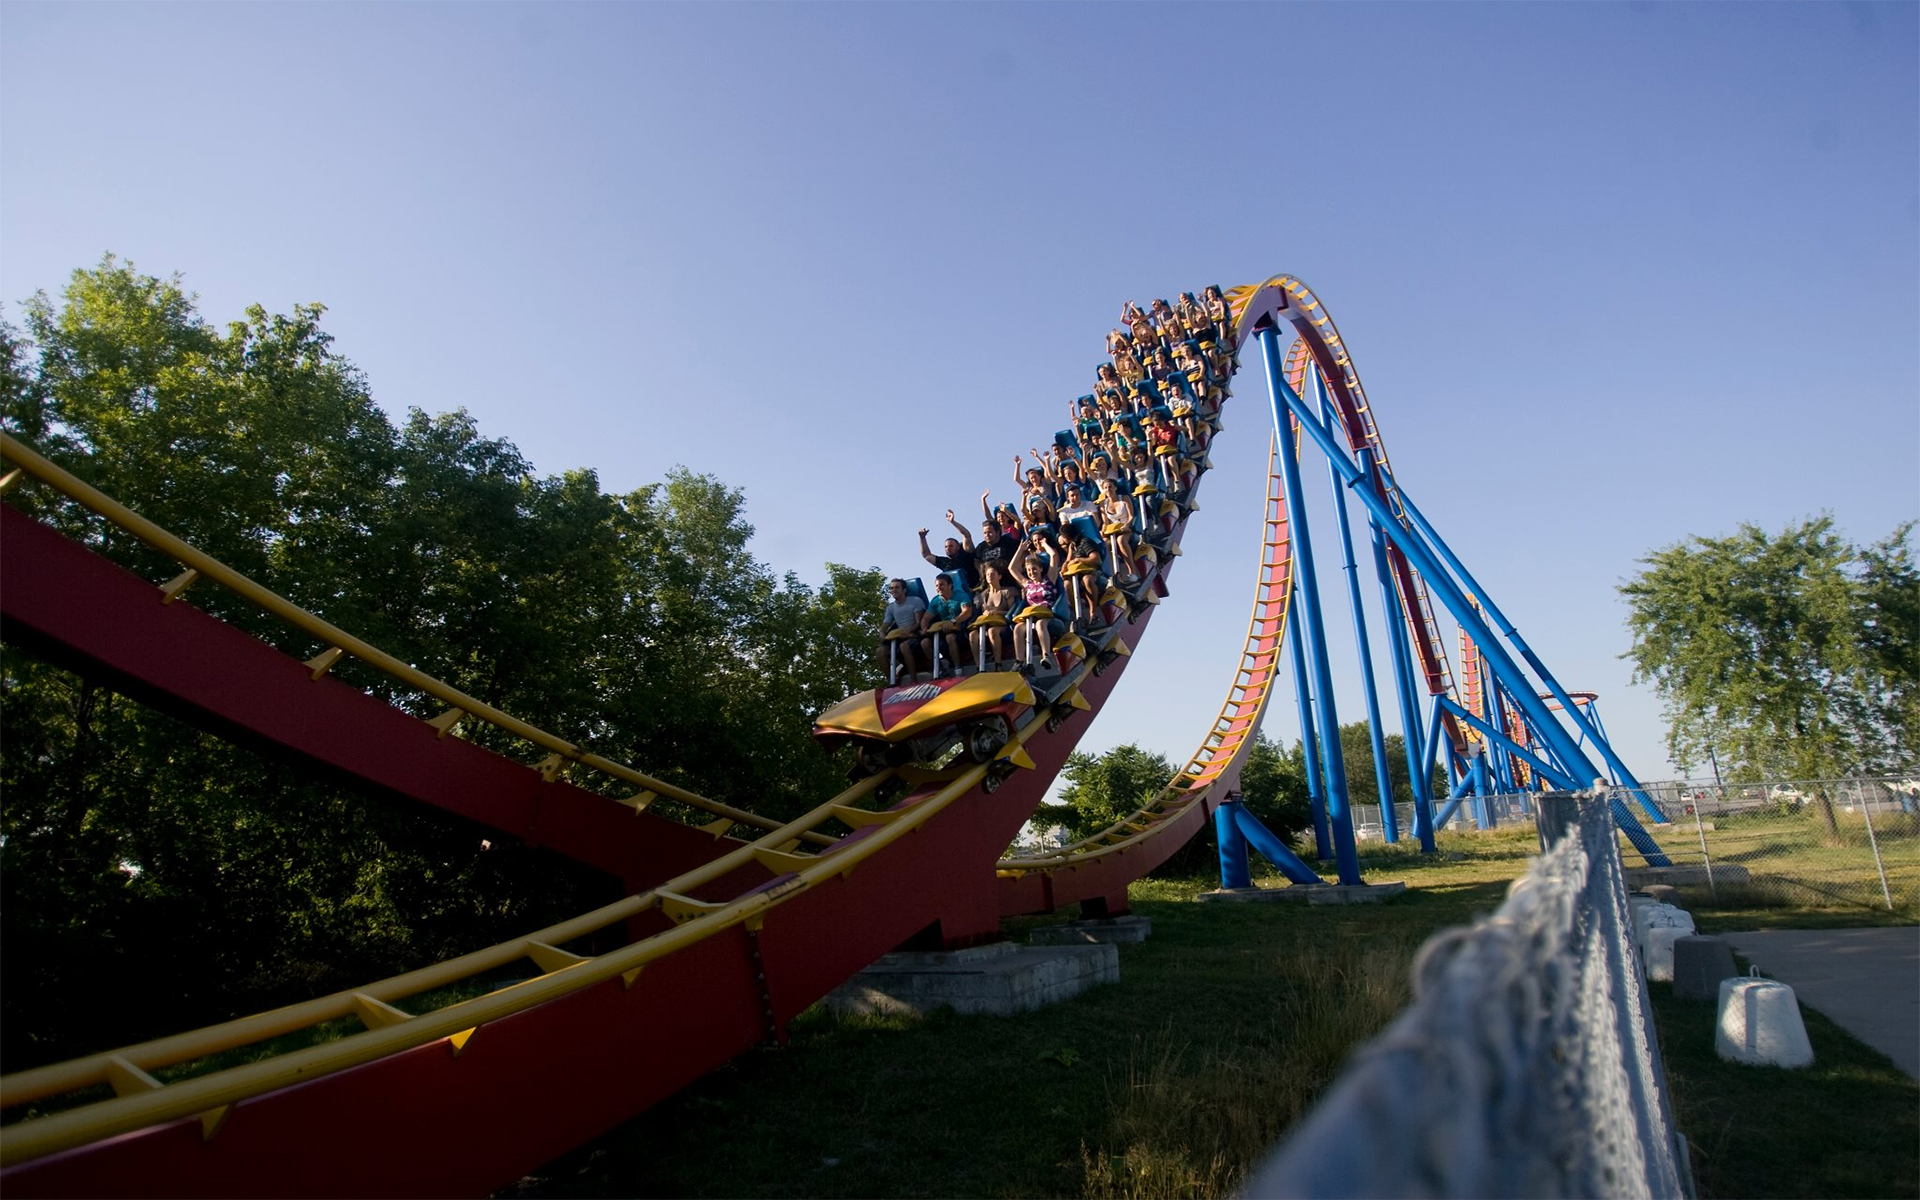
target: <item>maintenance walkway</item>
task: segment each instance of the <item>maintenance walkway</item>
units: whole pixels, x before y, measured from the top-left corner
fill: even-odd
[[[1920,1080],[1920,926],[1724,933],[1733,949],[1768,976],[1793,986],[1799,1000],[1836,1022],[1861,1041],[1889,1056],[1900,1069]]]

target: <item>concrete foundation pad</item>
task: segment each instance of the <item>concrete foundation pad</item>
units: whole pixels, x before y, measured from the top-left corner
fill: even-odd
[[[1204,902],[1285,902],[1318,905],[1340,905],[1377,903],[1406,891],[1404,880],[1383,883],[1355,885],[1321,884],[1297,884],[1276,888],[1259,888],[1223,889],[1201,893],[1198,898]]]
[[[1650,885],[1671,885],[1681,887],[1706,887],[1708,883],[1708,871],[1704,865],[1686,865],[1682,866],[1629,868],[1623,872],[1629,888],[1643,890]],[[1750,882],[1750,873],[1746,867],[1734,863],[1717,864],[1712,867],[1713,881],[1724,884],[1745,883]]]
[[[957,1013],[1003,1015],[1037,1010],[1069,999],[1097,984],[1119,981],[1118,947],[1107,942],[1027,948],[1004,942],[952,952],[905,952],[886,955],[823,999],[829,1010],[843,1015],[912,1013],[923,1014],[949,1007]]]
[[[1034,929],[1030,935],[1030,942],[1036,945],[1071,945],[1095,943],[1131,944],[1145,941],[1151,933],[1151,921],[1146,917],[1130,914],[1112,918],[1080,920],[1060,925],[1046,926]]]

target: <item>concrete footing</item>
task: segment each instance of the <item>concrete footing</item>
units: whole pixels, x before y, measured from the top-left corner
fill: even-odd
[[[1708,869],[1703,865],[1631,868],[1624,871],[1627,885],[1632,889],[1644,890],[1650,885],[1672,885],[1680,887],[1706,887],[1708,883]],[[1743,884],[1750,881],[1750,875],[1746,867],[1731,863],[1715,863],[1712,868],[1712,875],[1715,882],[1722,884]]]
[[[1284,887],[1223,889],[1201,893],[1198,898],[1204,902],[1267,902],[1300,903],[1315,905],[1342,905],[1376,903],[1404,892],[1406,885],[1402,880],[1382,883],[1354,885],[1324,884],[1296,884]]]
[[[1060,925],[1045,926],[1032,930],[1029,940],[1036,945],[1072,945],[1096,943],[1130,944],[1144,942],[1151,934],[1151,920],[1143,916],[1128,914],[1120,917],[1080,920]]]
[[[927,1013],[947,1007],[958,1013],[1002,1015],[1033,1011],[1067,1000],[1100,983],[1119,981],[1119,949],[1109,942],[1027,948],[1004,942],[950,952],[903,952],[886,955],[828,995],[823,1001],[831,1011],[845,1015],[868,1014]]]

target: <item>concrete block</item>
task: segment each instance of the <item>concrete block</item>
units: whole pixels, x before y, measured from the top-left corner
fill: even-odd
[[[1814,1058],[1792,987],[1769,979],[1739,976],[1721,981],[1715,1044],[1717,1054],[1721,1059],[1751,1065],[1767,1065],[1796,1068],[1812,1065]]]
[[[1635,944],[1643,959],[1648,956],[1651,934],[1655,929],[1666,928],[1677,930],[1671,936],[1675,938],[1694,933],[1696,926],[1691,914],[1672,905],[1656,904],[1642,907],[1634,912],[1635,928]]]
[[[1151,933],[1151,920],[1143,916],[1128,914],[1119,917],[1083,920],[1057,925],[1040,927],[1031,932],[1029,939],[1034,945],[1065,945],[1097,943],[1131,944],[1145,941]]]
[[[912,1013],[925,1014],[944,1007],[962,1014],[1008,1015],[1040,1009],[1067,1000],[1098,984],[1119,981],[1119,949],[1109,942],[1027,948],[1004,942],[950,952],[905,952],[886,955],[828,995],[824,1002],[830,1010],[841,1014]]]
[[[1673,990],[1676,997],[1697,1000],[1717,1000],[1721,980],[1738,976],[1730,946],[1719,936],[1694,935],[1677,939],[1673,945]]]
[[[1313,905],[1338,905],[1379,903],[1406,890],[1404,880],[1383,883],[1354,885],[1322,884],[1297,884],[1275,888],[1256,887],[1233,889],[1222,889],[1201,893],[1198,898],[1204,902],[1302,903]]]
[[[1648,929],[1644,952],[1646,976],[1651,981],[1671,982],[1674,977],[1674,946],[1677,941],[1692,934],[1691,927],[1671,926],[1656,926]]]

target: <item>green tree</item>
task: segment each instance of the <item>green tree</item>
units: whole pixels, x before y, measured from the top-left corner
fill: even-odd
[[[1036,819],[1061,825],[1076,839],[1100,832],[1127,817],[1156,796],[1177,773],[1178,768],[1164,756],[1128,743],[1096,755],[1079,752],[1070,755],[1063,773],[1068,782],[1060,796],[1063,807],[1043,809]],[[1297,742],[1289,752],[1261,733],[1250,748],[1241,774],[1241,798],[1248,810],[1286,842],[1311,825],[1301,747]],[[1185,877],[1212,870],[1217,856],[1217,839],[1210,822],[1152,874],[1161,877]]]
[[[1340,740],[1347,774],[1349,799],[1352,804],[1379,805],[1378,784],[1375,772],[1369,722],[1362,720],[1340,726]],[[1390,786],[1395,804],[1410,804],[1413,799],[1406,762],[1405,743],[1402,734],[1390,733],[1383,738]]]
[[[1281,839],[1290,842],[1301,833],[1311,829],[1312,823],[1303,744],[1297,740],[1287,750],[1262,732],[1258,735],[1243,767],[1241,787],[1247,809]]]
[[[1685,770],[1704,762],[1711,752],[1735,779],[1812,778],[1888,770],[1910,764],[1920,746],[1920,581],[1907,546],[1912,524],[1903,524],[1887,539],[1863,550],[1844,540],[1826,516],[1791,525],[1776,537],[1751,524],[1724,538],[1694,537],[1641,559],[1647,568],[1620,589],[1629,602],[1635,682],[1651,682],[1667,707],[1669,756]]]
[[[1070,754],[1062,772],[1068,782],[1058,797],[1063,808],[1050,809],[1048,814],[1075,838],[1084,838],[1105,829],[1138,810],[1157,795],[1175,777],[1176,767],[1162,754],[1141,749],[1136,743],[1126,743],[1096,755],[1077,751]]]
[[[540,477],[510,442],[485,436],[465,412],[389,420],[322,328],[319,304],[276,316],[256,307],[222,330],[204,322],[178,280],[154,279],[111,257],[74,275],[57,303],[40,295],[25,304],[25,332],[0,323],[0,423],[84,479],[284,596],[472,695],[612,757],[771,816],[791,815],[836,791],[842,768],[810,740],[812,714],[865,685],[880,574],[830,564],[823,588],[775,576],[751,555],[741,492],[684,471],[622,496],[605,494],[590,470]],[[0,1055],[8,1069],[139,1038],[407,968],[571,915],[607,900],[607,881],[557,857],[518,846],[443,812],[365,798],[290,764],[224,743],[6,646],[0,648],[0,931],[12,959],[35,962],[36,986],[0,993]],[[23,486],[6,499],[156,581],[177,568],[49,490]],[[189,601],[304,659],[320,646],[206,582]],[[422,717],[439,705],[353,662],[334,673]],[[540,752],[470,721],[455,732],[527,761]],[[149,1004],[122,1004],[126,978],[142,979]]]

